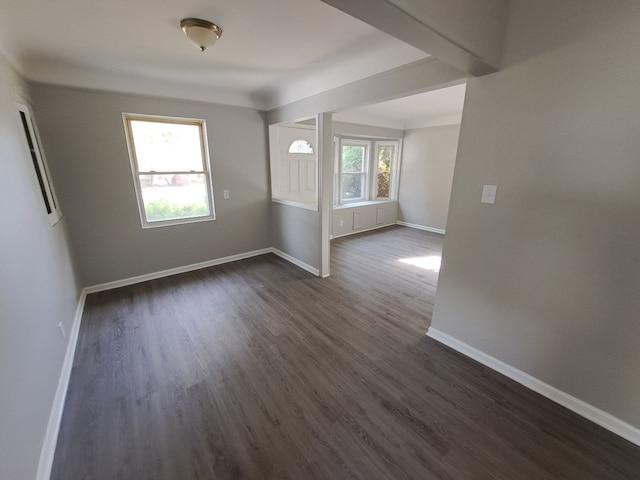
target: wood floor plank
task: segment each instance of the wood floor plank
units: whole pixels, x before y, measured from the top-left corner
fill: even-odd
[[[443,236],[404,227],[393,227],[332,241],[332,276],[321,280],[271,254],[89,295],[86,302],[51,478],[55,480],[101,479],[338,479],[386,480],[391,479],[492,479],[640,479],[640,449],[516,383],[426,337],[434,301]],[[418,258],[431,260],[421,266],[406,261]]]

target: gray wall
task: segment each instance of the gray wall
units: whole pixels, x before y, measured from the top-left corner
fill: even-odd
[[[82,285],[89,286],[269,247],[269,214],[268,171],[264,118],[255,110],[201,103],[70,89],[40,85],[34,85],[34,106],[60,200],[68,219],[73,250],[77,256]],[[198,118],[206,120],[215,199],[216,221],[147,229],[141,227],[122,120],[122,112]],[[222,200],[222,189],[230,190],[230,200]]]
[[[3,180],[0,190],[0,204],[4,206],[0,235],[0,479],[35,479],[40,454],[66,349],[66,340],[62,339],[57,326],[61,321],[68,335],[73,323],[79,292],[74,276],[66,235],[64,219],[53,227],[49,223],[35,173],[19,118],[13,94],[24,96],[24,86],[8,67],[4,58],[0,57],[0,152]]]
[[[271,203],[271,214],[272,218],[271,229],[271,245],[275,248],[314,268],[319,270],[321,266],[321,212],[277,203]]]
[[[406,131],[404,136],[400,177],[398,220],[416,225],[442,230],[446,228],[447,215],[449,206],[453,176],[457,150],[460,125],[447,125]]]
[[[482,351],[528,373],[631,424],[640,428],[640,221],[640,93],[639,89],[640,69],[640,2],[630,1],[603,2],[598,0],[513,0],[502,72],[468,81],[441,272],[432,326]],[[480,204],[482,184],[498,184],[497,203],[493,206]]]

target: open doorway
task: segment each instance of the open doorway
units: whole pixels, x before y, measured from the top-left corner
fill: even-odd
[[[396,238],[389,246],[400,271],[417,269],[422,271],[430,286],[435,289],[440,263],[442,242],[444,237],[458,144],[466,84],[463,84],[333,114],[335,142],[335,161],[334,208],[332,214],[332,253],[338,255],[352,239],[359,245],[369,243],[373,246],[387,238]],[[363,145],[362,152],[376,145],[396,145],[397,156],[389,164],[388,177],[391,186],[385,199],[364,194],[355,202],[339,202],[344,192],[339,180],[344,176],[355,176],[344,169],[344,146]],[[385,168],[384,150],[381,159],[375,158],[368,164],[370,188],[374,188],[378,173],[378,162]],[[378,237],[375,229],[397,225],[412,228],[404,234],[383,229]],[[363,232],[369,233],[345,239],[340,238]],[[359,170],[358,175],[365,176],[364,170]]]
[[[441,234],[445,232],[466,84],[457,85],[333,114],[333,127],[335,138],[335,177],[332,234],[335,238],[394,224],[398,224]],[[359,147],[362,152],[369,152],[372,161],[362,163],[362,167],[354,174],[352,162],[344,162],[345,149]],[[352,181],[359,180],[357,195],[343,188],[346,181]],[[381,197],[378,193],[380,179],[387,181],[389,186]],[[357,197],[353,200],[344,197],[345,192]]]

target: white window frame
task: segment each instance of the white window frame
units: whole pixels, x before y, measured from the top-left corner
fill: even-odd
[[[127,113],[123,113],[123,120],[134,185],[142,228],[151,228],[192,223],[215,220],[215,211],[212,180],[205,119],[200,119]],[[166,123],[198,126],[200,131],[200,147],[202,152],[203,170],[199,171],[190,170],[172,171],[140,171],[138,165],[134,144],[133,133],[130,125],[130,121],[140,121]],[[204,174],[208,202],[210,207],[210,214],[196,217],[169,219],[171,220],[147,221],[142,189],[140,180],[141,176],[158,174],[168,175]]]
[[[341,191],[340,172],[341,153],[340,144],[340,138],[333,136],[334,158],[333,185],[333,205],[335,206],[340,204]]]
[[[401,155],[402,143],[401,139],[391,139],[337,135],[334,138],[334,206],[347,205],[352,203],[397,201],[399,169]],[[342,164],[342,145],[367,145],[367,157],[365,161],[365,176],[363,190],[363,196],[359,198],[346,200],[342,199],[342,185],[343,181]],[[379,146],[395,146],[395,155],[391,162],[389,196],[380,198],[377,195],[377,154]]]
[[[299,138],[290,142],[288,149],[288,153],[293,154],[311,155],[315,155],[315,151],[312,144],[306,140],[301,138]],[[292,146],[299,142],[303,142],[303,143],[308,145],[311,151],[291,151]]]
[[[341,204],[353,203],[365,201],[369,198],[370,186],[371,156],[372,142],[368,140],[363,140],[345,137],[340,139],[339,146],[339,169],[338,173],[339,181],[338,199]],[[345,173],[348,175],[359,175],[362,177],[361,182],[362,187],[361,189],[362,195],[359,197],[345,200],[342,197],[343,177],[345,174],[342,167],[342,151],[345,146],[365,147],[365,152],[363,160],[363,168],[361,173]]]
[[[32,160],[39,187],[41,191],[45,208],[49,222],[53,226],[61,219],[62,215],[52,182],[47,163],[42,146],[40,136],[29,105],[20,100],[17,103],[20,120],[20,123],[23,129],[30,158]]]
[[[371,166],[372,170],[371,179],[371,189],[373,200],[385,201],[397,199],[397,188],[398,184],[397,179],[399,159],[400,157],[400,140],[376,140],[374,143],[374,147],[371,153]],[[390,172],[389,193],[389,197],[378,197],[378,183],[377,179],[378,161],[378,147],[393,146],[395,149],[395,156],[391,159]]]

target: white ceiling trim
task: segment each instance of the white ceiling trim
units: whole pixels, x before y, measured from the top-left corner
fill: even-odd
[[[12,0],[4,2],[0,21],[0,51],[26,80],[59,86],[223,104],[269,111],[286,110],[332,111],[414,93],[451,81],[459,73],[438,61],[424,70],[417,63],[435,61],[424,51],[387,34],[318,0],[218,0],[213,4],[208,0],[187,0],[172,2],[109,0],[59,0],[52,2],[37,0]],[[225,32],[215,46],[203,54],[188,43],[179,27],[179,19],[188,16],[207,18],[221,25]],[[376,123],[399,125],[396,113],[378,112]],[[416,120],[413,114],[401,121]]]
[[[0,50],[27,80],[58,85],[225,103],[268,110],[429,56],[424,52],[380,31],[318,0],[195,0],[159,2],[152,0],[57,0],[53,2],[38,0],[12,0],[4,2],[0,19]],[[190,45],[179,26],[180,18],[197,17],[214,21],[224,29],[220,41],[203,53]]]
[[[42,83],[63,86],[115,92],[119,93],[144,95],[220,104],[257,109],[260,107],[248,93],[244,92],[226,90],[218,87],[180,82],[173,82],[160,78],[145,77],[119,73],[114,71],[96,70],[45,63],[41,63],[36,66],[32,65],[25,76],[32,81]]]

